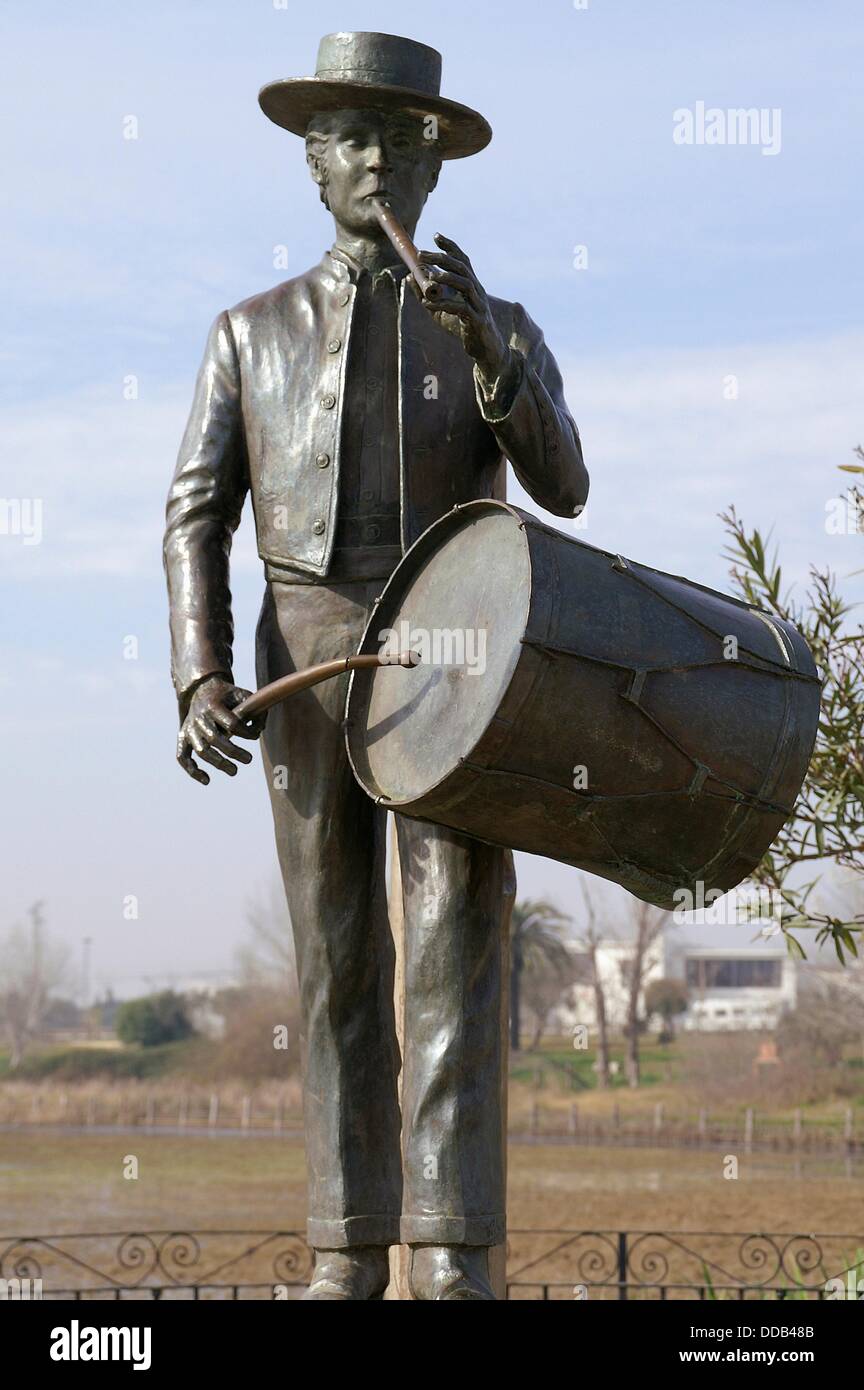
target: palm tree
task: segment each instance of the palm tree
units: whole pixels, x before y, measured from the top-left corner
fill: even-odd
[[[570,921],[557,907],[543,900],[528,900],[514,904],[510,925],[510,1033],[511,1047],[515,1052],[520,1049],[521,1027],[521,981],[525,971],[536,972],[546,968],[562,974],[572,965],[572,958],[563,939],[563,931]]]

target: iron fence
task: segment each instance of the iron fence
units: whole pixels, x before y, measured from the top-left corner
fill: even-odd
[[[838,1279],[849,1297],[857,1297],[857,1280],[864,1275],[864,1235],[840,1234],[539,1230],[511,1230],[507,1247],[507,1296],[510,1301],[655,1300],[823,1299],[837,1296]],[[0,1297],[76,1300],[297,1300],[311,1275],[313,1256],[304,1235],[296,1231],[207,1230],[14,1236],[0,1236]]]

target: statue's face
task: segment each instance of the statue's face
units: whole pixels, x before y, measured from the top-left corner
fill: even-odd
[[[370,202],[374,196],[384,198],[392,207],[399,220],[411,229],[415,226],[429,193],[437,181],[438,164],[424,134],[423,120],[407,115],[358,110],[333,113],[328,117],[329,132],[323,162],[326,169],[317,171],[313,162],[312,172],[317,181],[326,178],[327,201],[337,223],[353,233],[361,235],[379,227]]]

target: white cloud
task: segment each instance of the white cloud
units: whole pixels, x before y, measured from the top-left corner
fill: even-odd
[[[840,494],[851,480],[837,466],[852,461],[852,449],[864,436],[861,384],[864,334],[776,344],[637,353],[563,365],[567,397],[579,425],[592,483],[585,528],[575,533],[585,541],[720,588],[728,588],[727,565],[720,553],[725,540],[717,514],[732,502],[748,524],[773,533],[789,580],[805,580],[810,564],[830,565],[842,575],[861,566],[861,536],[829,536],[825,530],[826,502]],[[737,379],[738,399],[724,399],[724,386],[731,375]]]
[[[860,536],[829,536],[825,529],[825,504],[849,482],[837,469],[863,435],[860,377],[864,335],[851,335],[796,343],[656,351],[564,364],[567,396],[581,429],[592,486],[585,528],[575,532],[582,540],[722,588],[728,587],[719,512],[733,502],[749,524],[773,530],[790,579],[805,580],[809,564],[832,564],[842,574],[861,567]],[[8,410],[6,495],[43,498],[43,543],[26,547],[17,536],[0,536],[0,563],[9,578],[154,577],[159,573],[164,501],[191,396],[192,372],[186,383],[146,390],[138,401],[123,401],[120,386]],[[238,575],[259,573],[249,510],[235,543],[234,562]],[[738,399],[724,399],[724,383],[737,378]],[[511,485],[511,499],[536,510],[516,485]]]

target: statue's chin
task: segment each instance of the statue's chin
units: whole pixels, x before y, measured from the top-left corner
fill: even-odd
[[[367,236],[371,234],[377,234],[384,235],[376,217],[370,205],[364,204],[360,209],[353,209],[344,217],[336,217],[337,224],[350,234],[356,236]]]

